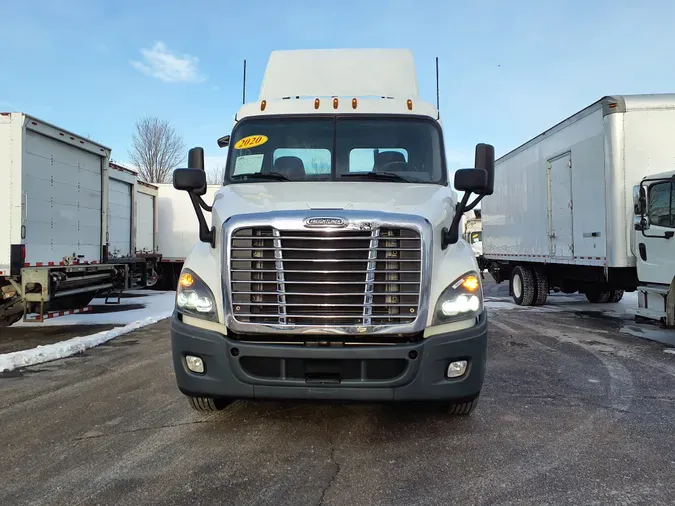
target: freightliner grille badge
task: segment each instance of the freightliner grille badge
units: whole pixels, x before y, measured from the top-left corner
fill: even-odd
[[[304,220],[304,226],[308,228],[342,228],[346,227],[348,223],[345,219],[337,217],[317,217],[313,218],[309,218]]]

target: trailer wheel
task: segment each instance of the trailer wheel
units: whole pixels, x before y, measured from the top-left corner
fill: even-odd
[[[612,295],[611,291],[590,290],[585,292],[586,297],[589,302],[594,303],[604,304],[609,302]]]
[[[538,306],[544,305],[546,303],[549,292],[549,281],[545,271],[541,267],[533,269],[536,287],[535,292],[535,297],[533,305]]]
[[[533,305],[535,298],[535,291],[536,285],[533,270],[525,266],[516,266],[513,270],[511,279],[511,283],[513,298],[516,304],[523,306],[529,306]]]
[[[613,303],[617,303],[622,300],[624,294],[624,290],[613,290],[610,295],[609,302]]]
[[[218,398],[203,397],[199,397],[189,396],[190,405],[194,410],[202,412],[211,412],[220,411],[226,408],[232,401],[228,399]]]

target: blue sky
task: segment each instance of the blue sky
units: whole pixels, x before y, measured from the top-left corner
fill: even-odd
[[[235,113],[241,102],[241,79],[243,58],[248,60],[248,98],[256,98],[270,50],[282,49],[353,47],[405,47],[414,50],[423,99],[435,102],[434,57],[440,57],[441,110],[450,169],[472,164],[475,143],[492,142],[499,156],[604,95],[675,91],[675,29],[675,2],[657,0],[528,1],[380,0],[328,2],[302,0],[242,2],[222,1],[78,1],[4,2],[0,38],[0,110],[20,110],[80,134],[87,134],[113,149],[113,158],[125,163],[135,120],[145,113],[168,119],[184,137],[186,146],[203,145],[210,165],[221,163],[224,152],[216,147],[216,138],[230,131]]]

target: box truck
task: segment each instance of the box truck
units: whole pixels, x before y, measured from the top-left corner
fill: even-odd
[[[157,286],[167,290],[176,290],[179,276],[185,261],[195,244],[199,242],[199,236],[198,231],[194,224],[194,214],[189,196],[183,191],[176,190],[171,183],[156,185],[158,189],[158,250],[162,252],[158,273],[160,281]],[[207,185],[206,192],[203,196],[204,201],[212,202],[216,193],[223,185]]]
[[[31,312],[38,312],[38,320],[46,311],[75,309],[85,306],[97,293],[122,290],[129,285],[128,265],[108,262],[109,165],[110,149],[76,134],[20,112],[0,113],[0,200],[4,209],[0,225],[0,326],[9,325]]]
[[[187,168],[174,171],[173,187],[185,191],[197,216],[198,241],[186,259],[178,282],[176,309],[170,325],[176,383],[196,410],[220,410],[234,398],[334,399],[372,401],[439,401],[455,414],[470,414],[477,402],[485,375],[488,326],[477,262],[471,247],[459,235],[461,215],[490,193],[495,150],[489,144],[476,145],[476,168],[458,170],[453,183],[464,195],[456,203],[446,164],[443,134],[438,108],[419,97],[413,54],[407,50],[277,50],[270,55],[258,99],[240,107],[232,133],[218,140],[220,146],[229,146],[224,183],[211,202],[205,202],[206,182],[202,148],[190,149]],[[202,210],[211,211],[208,222]]]
[[[675,94],[646,95],[606,96],[498,159],[495,165],[495,195],[482,204],[483,238],[483,257],[496,282],[508,281],[514,301],[523,306],[544,304],[551,290],[567,293],[581,292],[593,303],[619,302],[625,291],[640,291],[638,314],[665,320],[668,308],[673,304],[672,280],[675,275],[675,242],[673,232],[672,172],[675,161],[675,145],[669,139],[675,127]]]

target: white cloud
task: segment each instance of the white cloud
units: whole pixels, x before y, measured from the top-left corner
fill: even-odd
[[[130,61],[132,67],[149,76],[154,77],[166,82],[202,82],[207,79],[200,74],[198,69],[199,59],[196,57],[188,54],[180,55],[173,54],[162,41],[157,41],[150,49],[144,48],[140,50],[143,57],[143,61]]]

